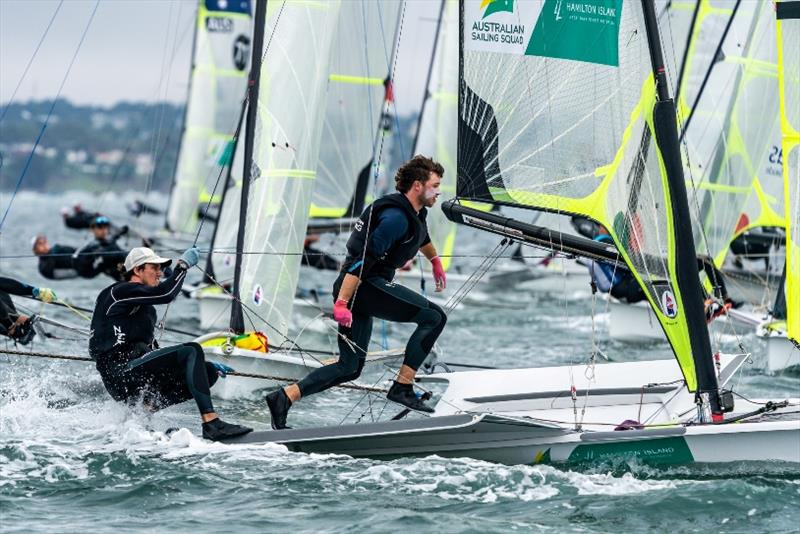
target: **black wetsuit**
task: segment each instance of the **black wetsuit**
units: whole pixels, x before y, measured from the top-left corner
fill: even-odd
[[[129,282],[119,282],[104,289],[97,298],[91,325],[92,329],[89,350],[109,394],[117,401],[134,402],[141,398],[151,409],[159,409],[194,398],[202,414],[214,412],[209,388],[219,378],[212,364],[205,362],[203,350],[196,342],[158,349],[154,336],[157,317],[154,305],[170,303],[179,293],[186,275],[186,269],[180,264],[174,268],[171,276],[155,287]]]
[[[113,279],[118,281],[123,279],[118,266],[124,262],[128,252],[120,248],[116,241],[116,237],[112,237],[111,239],[105,240],[96,239],[75,252],[73,256],[73,265],[79,276],[86,278],[93,278],[102,273],[107,275]]]
[[[64,217],[64,223],[68,228],[77,229],[87,229],[91,227],[91,225],[100,214],[95,212],[76,211],[71,214]]]
[[[339,326],[339,359],[336,363],[316,369],[297,384],[303,397],[355,379],[361,375],[372,330],[373,317],[396,322],[416,323],[417,327],[407,343],[404,364],[416,370],[422,364],[445,326],[446,316],[442,309],[419,294],[405,287],[392,283],[395,270],[417,255],[419,248],[431,242],[427,232],[425,207],[417,214],[403,194],[395,193],[379,199],[364,211],[347,243],[347,257],[333,288],[334,300],[338,294],[345,275],[349,273],[359,277],[361,282],[350,303],[353,319],[351,328]]]
[[[21,296],[33,297],[33,287],[10,278],[0,277],[0,335],[6,336],[16,340],[21,340],[26,330],[22,325],[17,325],[13,335],[9,335],[9,330],[13,326],[20,315],[10,297],[11,294]]]
[[[57,244],[52,246],[47,254],[39,256],[38,265],[38,270],[43,277],[55,280],[74,278],[79,276],[77,271],[73,263],[73,256],[76,252],[76,248]]]
[[[333,257],[308,245],[304,247],[301,264],[322,270],[338,270],[340,267],[340,263]]]

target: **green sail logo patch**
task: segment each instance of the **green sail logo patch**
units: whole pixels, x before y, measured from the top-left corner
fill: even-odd
[[[545,0],[525,53],[529,55],[572,60],[615,66],[619,65],[618,43],[622,4],[622,0],[586,0],[580,1],[558,0]]]
[[[498,12],[513,12],[513,0],[481,0],[480,9],[484,10],[482,19]]]

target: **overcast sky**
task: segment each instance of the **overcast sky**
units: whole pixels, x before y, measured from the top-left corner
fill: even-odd
[[[175,102],[184,102],[186,95],[195,11],[197,0],[101,0],[61,95],[75,103],[108,106],[120,101],[148,102],[165,99]],[[95,0],[64,0],[14,99],[18,102],[55,97],[95,5]],[[59,4],[59,0],[0,0],[0,102],[7,103],[20,80],[27,65]],[[405,24],[395,82],[398,113],[419,107],[419,80],[425,76],[434,30],[437,3],[429,0],[407,0]]]

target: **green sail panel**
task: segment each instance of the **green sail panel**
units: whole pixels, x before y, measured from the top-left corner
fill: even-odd
[[[195,40],[185,122],[180,145],[180,150],[166,218],[167,226],[171,231],[193,233],[197,230],[197,211],[201,202],[208,201],[224,165],[232,151],[232,136],[235,131],[246,88],[252,33],[252,20],[249,1],[243,0],[221,2],[214,0],[199,0],[196,19]],[[221,184],[214,196],[218,198],[221,191]]]
[[[475,22],[492,22],[505,29],[516,27],[526,39],[536,38],[534,29],[550,3],[517,2],[513,13],[499,12],[483,19],[479,1],[464,2],[463,66],[459,101],[458,194],[461,198],[589,217],[605,226],[635,277],[643,287],[651,305],[670,342],[691,391],[697,387],[686,309],[701,303],[685,303],[677,283],[677,239],[666,170],[655,136],[654,112],[656,96],[641,4],[623,1],[614,32],[618,41],[617,65],[575,59],[526,55],[530,43],[503,42],[500,36],[493,42],[471,36]]]
[[[778,66],[780,93],[781,153],[783,165],[784,191],[786,201],[784,213],[786,228],[786,285],[785,290],[787,310],[787,335],[795,341],[800,343],[800,56],[797,52],[800,48],[800,1],[777,2],[777,28]]]

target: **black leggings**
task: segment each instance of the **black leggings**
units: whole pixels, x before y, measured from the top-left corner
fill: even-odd
[[[338,344],[340,355],[337,362],[314,370],[297,384],[303,397],[358,378],[362,372],[372,331],[373,317],[395,322],[416,323],[417,327],[407,343],[403,364],[417,370],[429,353],[444,328],[447,318],[442,309],[419,294],[403,286],[395,284],[379,277],[371,277],[361,283],[357,290],[352,308],[353,322],[350,328],[339,326]],[[340,275],[334,285],[334,298],[338,295],[344,275]]]
[[[210,395],[210,387],[216,382],[218,375],[212,364],[205,362],[203,350],[198,343],[186,343],[181,345],[162,348],[148,353],[127,363],[119,373],[101,373],[106,389],[116,401],[134,402],[141,398],[149,407],[157,410],[189,400],[193,398],[202,414],[215,412]]]

